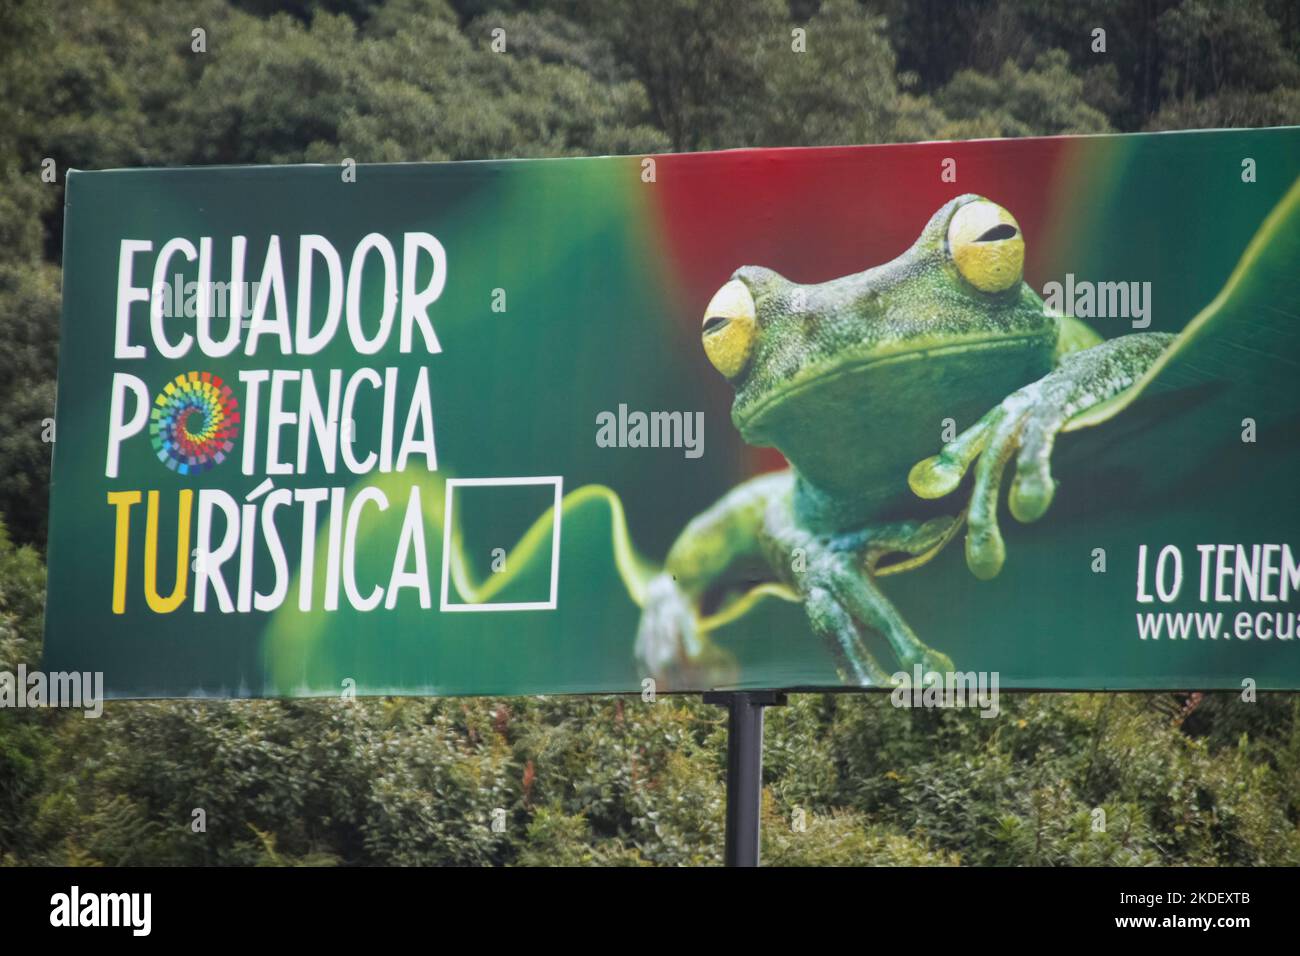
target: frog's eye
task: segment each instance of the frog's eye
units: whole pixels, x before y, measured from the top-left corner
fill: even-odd
[[[1022,275],[1024,256],[1024,241],[1016,220],[1007,210],[989,200],[976,200],[960,207],[949,222],[948,243],[952,258],[962,276],[979,290],[986,292],[1003,292],[1018,283]]]
[[[734,378],[744,370],[752,353],[756,339],[757,328],[755,303],[747,285],[734,278],[718,290],[706,308],[702,331],[703,346],[709,361],[727,378]]]

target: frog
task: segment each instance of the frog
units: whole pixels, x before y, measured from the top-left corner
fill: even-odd
[[[842,277],[803,285],[761,266],[742,266],[714,293],[705,310],[699,335],[706,358],[734,391],[730,419],[745,444],[777,449],[789,467],[747,479],[687,523],[670,547],[663,568],[646,583],[634,652],[641,669],[670,689],[717,686],[722,653],[703,626],[707,617],[766,584],[801,602],[813,636],[827,646],[843,685],[886,688],[898,684],[876,655],[887,647],[904,674],[953,673],[953,659],[921,641],[881,588],[881,578],[924,566],[964,530],[965,564],[979,580],[995,579],[1007,559],[998,508],[1008,466],[1016,459],[1007,497],[1008,512],[1019,522],[1035,522],[1047,512],[1058,489],[1051,465],[1056,438],[1072,420],[1129,390],[1175,339],[1166,332],[1136,332],[1107,339],[1078,319],[1050,309],[1024,279],[1025,237],[1011,211],[992,200],[969,192],[949,200],[932,214],[912,246],[891,261]]]

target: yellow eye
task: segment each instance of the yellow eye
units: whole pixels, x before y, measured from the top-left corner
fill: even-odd
[[[1007,210],[992,202],[981,199],[960,207],[951,220],[948,232],[948,244],[953,259],[961,275],[974,286],[984,292],[1002,292],[1017,284],[1022,276],[1024,257],[1024,241],[1016,220]]]
[[[755,303],[749,290],[742,281],[732,279],[717,291],[706,309],[702,331],[703,346],[709,360],[719,372],[730,379],[740,374],[747,365],[755,344],[757,328]]]

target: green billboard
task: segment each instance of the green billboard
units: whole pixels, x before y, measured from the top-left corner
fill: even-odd
[[[1295,505],[1300,442],[1300,128],[528,161],[73,172],[69,177],[45,648],[48,669],[102,671],[109,696],[575,693],[763,688],[891,688],[901,673],[996,673],[1004,689],[1300,688],[1300,514]]]

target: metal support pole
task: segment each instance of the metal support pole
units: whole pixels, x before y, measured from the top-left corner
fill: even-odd
[[[710,692],[703,695],[704,703],[728,707],[728,729],[725,842],[724,860],[727,866],[757,866],[759,862],[764,707],[785,705],[785,695],[775,691],[751,691],[746,692]]]

